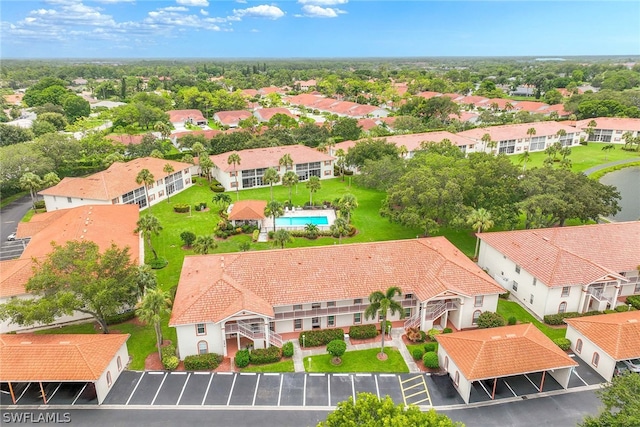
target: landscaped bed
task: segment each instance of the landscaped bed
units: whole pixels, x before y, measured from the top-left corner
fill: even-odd
[[[409,372],[408,368],[402,356],[397,348],[393,347],[385,347],[385,353],[387,356],[387,360],[381,362],[376,355],[380,352],[380,348],[346,352],[341,358],[342,362],[338,365],[333,365],[332,360],[333,356],[329,354],[307,357],[303,360],[306,372],[333,372],[338,373],[371,372],[406,373]]]
[[[563,338],[565,337],[566,327],[551,327],[542,323],[533,316],[516,302],[499,299],[498,303],[497,312],[506,319],[508,319],[513,316],[517,319],[518,323],[532,323],[548,337],[551,339]]]

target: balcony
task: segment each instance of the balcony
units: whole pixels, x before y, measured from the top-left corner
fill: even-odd
[[[266,336],[263,321],[262,319],[255,319],[260,323],[251,323],[243,321],[237,321],[234,323],[229,323],[225,324],[225,334],[231,334],[236,333],[255,341],[256,339],[261,340],[265,340]],[[269,343],[275,346],[282,347],[282,339],[280,335],[272,331],[269,331]]]
[[[283,312],[275,312],[275,321],[284,320],[308,318],[339,315],[346,314],[363,313],[370,304],[366,304],[355,304],[348,306],[333,307],[304,310],[298,310]],[[399,301],[403,308],[413,308],[417,306],[417,302],[413,299]]]
[[[604,301],[608,302],[613,305],[614,305],[613,300],[614,299],[610,296],[605,295],[604,291],[605,290],[596,288],[597,289],[589,289],[588,294],[598,301],[600,302],[604,302]]]

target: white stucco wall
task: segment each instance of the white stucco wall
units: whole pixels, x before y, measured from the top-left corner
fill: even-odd
[[[598,372],[604,379],[608,381],[612,379],[615,367],[616,361],[604,351],[589,340],[576,330],[570,325],[568,325],[565,337],[571,341],[571,348],[575,354],[588,364],[592,368]],[[600,356],[597,368],[592,364],[593,356],[596,351]],[[582,349],[580,352],[576,351],[576,346],[578,339],[582,339]]]
[[[123,370],[125,369],[129,362],[129,355],[126,341],[118,351],[107,367],[106,369],[95,383],[96,392],[98,401],[98,404],[101,404],[113,386]],[[109,372],[111,376],[111,385],[109,386],[107,379],[107,375]],[[118,357],[120,357],[121,363],[121,369],[118,369],[118,365],[117,363]]]
[[[472,387],[472,383],[466,379],[455,363],[442,346],[438,346],[438,356],[440,367],[445,369],[452,381],[452,383],[467,405],[469,403],[471,387]],[[454,379],[457,372],[459,375],[459,380],[456,386]],[[448,358],[448,363],[445,364],[445,358]]]
[[[198,354],[198,344],[201,340],[207,342],[209,353],[215,353],[223,355],[225,343],[220,324],[206,323],[206,330],[204,335],[196,335],[196,324],[176,326],[178,346],[177,347],[179,357],[182,361],[186,356]]]
[[[73,197],[68,198],[65,196],[60,196],[42,195],[44,202],[45,200],[45,205],[48,212],[61,209],[67,209],[76,207],[80,206],[91,205],[108,205],[112,204],[112,200],[103,200],[89,199]]]
[[[45,324],[39,323],[28,326],[22,326],[12,323],[8,320],[0,321],[0,333],[6,333],[15,331],[18,332],[25,332],[37,329],[46,329],[63,325],[72,322],[73,322],[91,319],[93,317],[84,313],[77,312],[70,316],[64,316],[57,318],[50,324]],[[30,299],[33,297],[29,294],[25,294],[16,297],[20,299]],[[5,303],[11,298],[0,298],[0,305]]]

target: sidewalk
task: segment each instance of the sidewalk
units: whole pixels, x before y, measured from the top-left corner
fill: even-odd
[[[394,347],[398,348],[411,373],[417,373],[421,372],[406,347],[402,340],[402,336],[405,331],[401,328],[395,328],[391,330],[392,341],[386,341],[386,346]],[[327,354],[325,346],[305,349],[301,348],[297,340],[293,340],[294,350],[293,360],[295,372],[305,372],[303,360],[304,358],[316,355]],[[362,350],[381,347],[379,339],[376,342],[363,344],[352,344],[346,334],[345,341],[347,344],[347,351]]]

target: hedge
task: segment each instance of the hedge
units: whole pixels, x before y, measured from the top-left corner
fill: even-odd
[[[343,329],[339,328],[332,329],[321,329],[302,331],[299,335],[299,343],[301,346],[310,347],[323,346],[336,339],[340,340],[344,340],[344,333]],[[304,341],[303,340],[303,335],[305,336]]]
[[[284,357],[292,357],[294,353],[294,347],[292,342],[290,341],[284,344],[282,348],[282,353]]]
[[[169,261],[164,258],[158,257],[160,258],[153,259],[147,263],[151,268],[155,270],[165,268]]]
[[[135,316],[135,312],[134,310],[130,310],[122,313],[111,316],[107,316],[105,319],[106,324],[109,325],[118,324],[133,319]]]
[[[162,359],[162,363],[165,370],[173,371],[177,368],[179,364],[179,360],[177,356],[169,356],[171,357],[164,358]]]
[[[179,213],[185,213],[189,212],[190,208],[190,205],[186,203],[176,203],[178,204],[174,204],[173,208],[174,212]]]
[[[553,340],[554,343],[559,346],[562,350],[566,351],[570,349],[571,345],[571,341],[569,339],[565,338],[557,338]]]
[[[240,368],[243,368],[249,365],[249,351],[247,350],[240,350],[236,353],[235,358],[235,365]]]
[[[545,324],[552,325],[564,325],[564,319],[567,318],[583,317],[602,314],[604,313],[600,311],[591,311],[583,313],[573,312],[569,312],[561,313],[550,315],[546,315],[543,319]]]
[[[272,346],[265,349],[256,349],[250,352],[249,356],[249,360],[251,364],[261,364],[274,363],[279,361],[282,357],[282,350],[278,347]]]
[[[627,304],[631,304],[632,306],[633,307],[640,310],[640,295],[633,295],[627,297],[626,302]]]
[[[375,324],[369,324],[365,325],[354,325],[349,328],[349,337],[355,339],[364,339],[375,338],[378,334],[377,328]]]
[[[184,364],[185,370],[213,370],[217,368],[223,360],[223,356],[219,355],[215,353],[206,353],[208,354],[195,355],[187,356],[184,360]]]
[[[428,368],[436,369],[439,368],[439,363],[437,353],[433,352],[426,352],[423,357],[423,361],[424,365]]]

